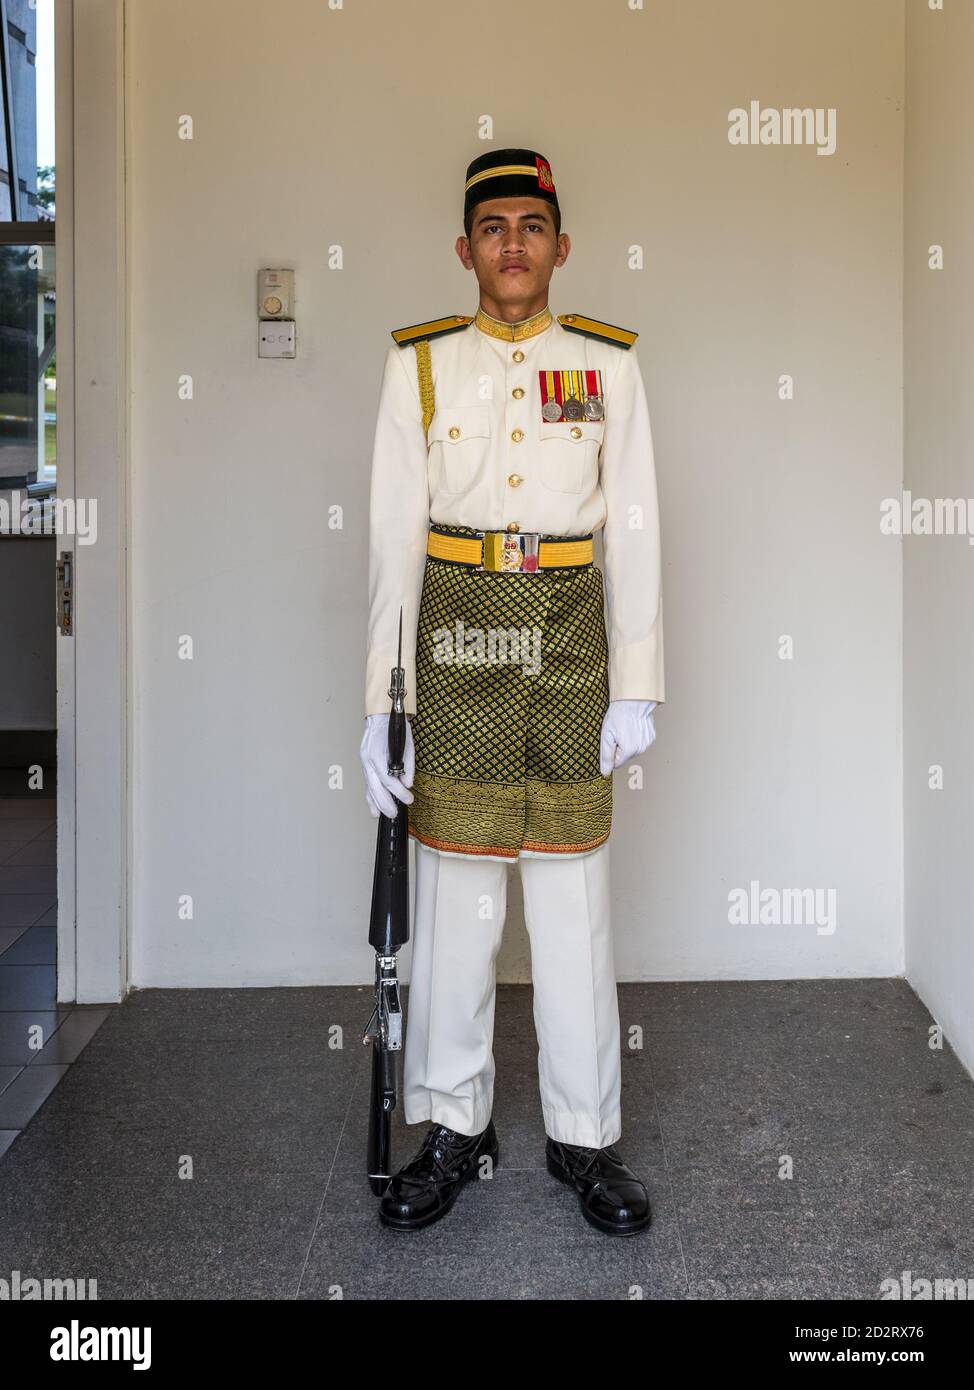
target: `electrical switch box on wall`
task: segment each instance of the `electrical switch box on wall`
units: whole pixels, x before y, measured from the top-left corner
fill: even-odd
[[[274,358],[293,358],[296,354],[296,323],[294,317],[294,271],[287,269],[265,269],[258,272],[259,357]]]
[[[292,319],[294,300],[294,271],[287,269],[263,269],[258,272],[258,311],[260,319]]]
[[[259,357],[270,358],[293,358],[296,354],[295,321],[260,321],[259,326]]]

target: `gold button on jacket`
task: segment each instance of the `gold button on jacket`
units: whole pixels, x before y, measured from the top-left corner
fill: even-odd
[[[515,345],[480,329],[476,323],[428,340],[436,407],[425,436],[415,347],[394,345],[387,352],[374,440],[370,518],[370,603],[366,687],[366,713],[388,713],[389,670],[395,664],[400,604],[402,609],[407,712],[415,712],[415,635],[426,557],[426,538],[430,521],[476,528],[574,536],[602,532],[602,567],[608,608],[610,699],[664,699],[660,537],[653,443],[647,402],[636,350],[562,327],[553,310],[550,325]],[[602,420],[545,421],[539,372],[599,371],[605,412]],[[518,521],[509,523],[505,514],[511,487],[517,487]],[[510,582],[532,583],[533,579],[513,575]]]

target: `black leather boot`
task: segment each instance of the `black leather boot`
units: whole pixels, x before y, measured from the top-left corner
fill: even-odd
[[[576,1190],[584,1217],[596,1228],[609,1234],[626,1235],[634,1234],[648,1226],[651,1219],[650,1205],[645,1187],[622,1160],[614,1145],[598,1149],[563,1144],[548,1137],[546,1147],[546,1162],[549,1173]]]
[[[481,1157],[488,1155],[496,1166],[499,1149],[492,1120],[480,1135],[466,1136],[439,1124],[432,1127],[415,1157],[393,1176],[380,1201],[379,1215],[383,1224],[401,1230],[417,1230],[445,1216],[455,1202],[464,1183],[478,1176]]]

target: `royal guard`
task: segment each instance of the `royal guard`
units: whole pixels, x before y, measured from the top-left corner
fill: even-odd
[[[493,1122],[495,963],[504,930],[508,865],[519,863],[531,951],[540,1087],[548,1172],[576,1191],[584,1216],[604,1233],[633,1234],[650,1224],[648,1192],[619,1155],[621,1046],[610,918],[609,849],[613,769],[645,750],[655,738],[652,710],[664,698],[659,519],[650,420],[632,332],[577,313],[553,314],[548,303],[550,278],[569,254],[550,164],[534,150],[504,148],[481,155],[466,170],[463,234],[455,252],[480,285],[476,315],[450,315],[395,331],[385,364],[374,445],[370,522],[370,596],[363,759],[372,814],[395,815],[396,800],[407,802],[416,860],[413,947],[406,1030],[403,1099],[407,1123],[432,1122],[417,1155],[393,1176],[380,1202],[380,1220],[395,1229],[415,1230],[446,1214],[466,1182],[499,1157]],[[388,673],[397,663],[400,612],[409,734],[402,776],[387,772]],[[474,634],[477,646],[444,659],[444,633]],[[594,563],[593,538],[602,531],[602,568]]]

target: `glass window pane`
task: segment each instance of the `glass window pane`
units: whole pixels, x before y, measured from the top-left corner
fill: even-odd
[[[0,220],[30,221],[53,218],[53,171],[54,159],[53,0],[3,0],[0,6],[6,13],[6,44],[11,96],[12,136],[16,159],[18,190],[18,208],[14,210],[10,182],[8,143],[4,120],[0,120]]]
[[[52,483],[56,476],[56,428],[54,334],[55,312],[55,252],[53,246],[0,246],[0,488],[24,487],[32,483]]]

